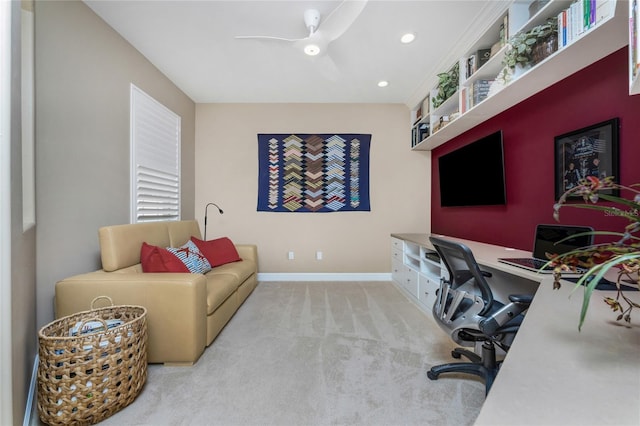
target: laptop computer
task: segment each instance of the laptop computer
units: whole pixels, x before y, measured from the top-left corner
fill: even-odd
[[[548,266],[544,269],[540,269],[549,261],[545,253],[556,254],[563,254],[576,249],[593,244],[593,235],[579,235],[571,238],[572,235],[593,231],[592,227],[579,226],[557,225],[540,224],[536,226],[534,240],[533,257],[529,258],[498,258],[499,262],[536,272],[549,274],[553,272],[553,268]],[[568,237],[571,237],[558,244],[556,243]]]

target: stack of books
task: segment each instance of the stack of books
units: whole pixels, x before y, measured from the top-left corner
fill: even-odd
[[[615,2],[611,0],[577,0],[571,4],[570,7],[560,12],[557,17],[558,21],[558,48],[560,49],[572,43],[585,32],[594,27],[603,19],[608,18],[612,13],[612,8],[615,7]]]

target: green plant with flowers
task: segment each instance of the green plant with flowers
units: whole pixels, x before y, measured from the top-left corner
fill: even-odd
[[[566,207],[589,209],[601,211],[605,214],[622,217],[630,221],[621,232],[599,231],[588,232],[590,234],[611,237],[615,242],[596,244],[566,253],[562,255],[550,256],[550,262],[554,267],[554,288],[558,290],[563,273],[574,272],[580,268],[587,270],[578,281],[575,288],[584,285],[584,296],[578,329],[582,328],[590,300],[596,286],[606,273],[613,269],[617,272],[616,286],[617,290],[616,298],[604,297],[604,302],[609,305],[614,312],[618,313],[617,320],[631,321],[632,308],[640,308],[639,304],[628,297],[625,293],[626,285],[640,287],[640,189],[640,184],[625,186],[615,183],[613,177],[598,178],[589,176],[579,181],[578,185],[563,194],[554,206],[554,220],[560,221],[560,209]],[[581,196],[585,203],[566,203],[570,196]],[[619,190],[621,195],[625,193],[628,197],[610,195],[602,191],[612,192],[609,190]],[[603,205],[599,200],[607,201],[615,205]]]

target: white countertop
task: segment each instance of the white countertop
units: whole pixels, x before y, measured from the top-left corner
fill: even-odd
[[[615,297],[616,291],[595,291],[591,298],[586,320],[579,332],[578,325],[583,295],[582,288],[572,292],[576,284],[565,282],[560,290],[553,290],[551,277],[542,281],[531,306],[476,421],[475,425],[640,425],[640,309],[633,312],[631,325],[615,320],[617,315],[602,301],[605,295]],[[638,302],[640,294],[627,292]]]

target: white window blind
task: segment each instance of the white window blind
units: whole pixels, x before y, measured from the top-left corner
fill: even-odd
[[[164,106],[132,84],[131,89],[131,179],[132,185],[131,196],[131,223],[180,219],[180,168],[181,118]]]

